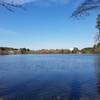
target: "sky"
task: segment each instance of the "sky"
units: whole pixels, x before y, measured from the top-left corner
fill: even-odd
[[[25,12],[23,9],[16,8],[14,9],[14,13],[10,12],[6,9],[2,7],[0,7],[0,47],[8,47],[21,48],[40,49],[71,49],[74,47],[82,48],[87,47],[93,46],[94,42],[94,38],[97,31],[98,31],[96,28],[96,22],[97,12],[92,13],[91,15],[87,17],[85,16],[82,17],[78,20],[74,18],[70,18],[70,17],[72,13],[75,9],[82,1],[83,0],[14,0],[13,2],[16,4],[21,4],[26,8]],[[4,0],[7,2],[12,2],[12,0]]]

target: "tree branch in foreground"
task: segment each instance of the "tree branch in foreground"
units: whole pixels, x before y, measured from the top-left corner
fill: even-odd
[[[6,8],[8,11],[13,12],[14,12],[14,8],[20,8],[24,10],[26,9],[20,4],[16,4],[12,2],[8,2],[0,0],[0,6]]]
[[[90,11],[95,10],[99,10],[100,8],[100,0],[85,0],[84,2],[80,4],[72,14],[71,17],[79,17],[83,15],[89,15],[90,13]]]

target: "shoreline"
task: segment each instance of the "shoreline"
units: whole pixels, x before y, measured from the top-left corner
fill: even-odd
[[[25,48],[20,48],[20,49],[8,47],[0,47],[0,55],[11,55],[26,54],[100,54],[100,43],[97,43],[99,44],[92,46],[94,47],[88,47],[81,49],[76,48],[78,47],[74,47],[73,50],[67,49],[44,49],[36,50],[32,50]]]

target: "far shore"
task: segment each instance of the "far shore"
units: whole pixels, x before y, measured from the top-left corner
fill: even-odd
[[[76,47],[73,48],[73,50],[67,49],[47,49],[33,50],[28,49],[24,48],[16,49],[18,48],[4,47],[0,47],[0,55],[11,55],[26,54],[100,54],[100,43],[97,43],[99,44],[92,46],[94,47],[89,47],[81,49],[81,50]]]

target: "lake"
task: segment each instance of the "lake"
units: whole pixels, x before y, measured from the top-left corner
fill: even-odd
[[[68,54],[70,55],[64,54],[48,54],[42,55],[35,54],[33,55],[10,55],[0,56],[0,100],[100,100],[100,55],[84,55],[72,54],[74,55]]]

